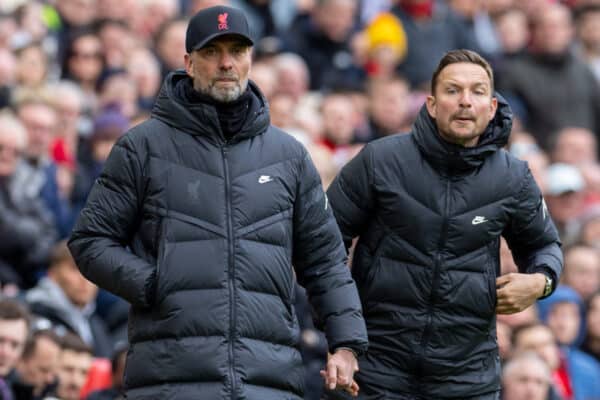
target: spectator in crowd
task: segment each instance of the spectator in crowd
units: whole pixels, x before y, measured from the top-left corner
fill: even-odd
[[[410,126],[410,116],[411,112],[410,103],[410,89],[407,81],[399,76],[391,79],[376,80],[370,83],[368,89],[368,96],[369,130],[368,141],[390,135],[407,131]]]
[[[589,354],[593,356],[600,362],[600,292],[597,292],[590,297],[587,303],[586,326],[586,337],[582,349]]]
[[[576,221],[583,209],[585,198],[585,182],[581,173],[577,167],[569,164],[560,163],[556,163],[549,166],[544,177],[545,185],[545,200],[549,211],[558,229],[562,242],[568,245],[571,244],[576,240]]]
[[[113,355],[111,360],[112,384],[110,388],[93,392],[87,397],[87,400],[117,400],[125,398],[123,380],[125,368],[125,363],[127,354],[128,346],[122,345],[117,348]]]
[[[29,333],[30,323],[30,315],[27,309],[22,305],[14,300],[8,299],[0,299],[0,395],[5,400],[13,400],[12,390],[10,388],[14,374],[14,370],[22,354]]]
[[[266,37],[275,37],[286,32],[291,24],[297,10],[295,3],[287,0],[229,0],[229,5],[240,9],[248,16],[249,24],[252,28],[253,39],[257,42]]]
[[[527,162],[531,172],[543,195],[545,195],[547,190],[546,185],[546,171],[549,165],[549,157],[539,146],[531,134],[527,132],[515,130],[513,128],[513,132],[511,135],[509,150],[515,157]]]
[[[95,307],[94,300],[97,293],[97,287],[82,276],[77,267],[67,247],[66,242],[61,241],[54,247],[47,276],[40,279],[38,285],[27,292],[25,298],[32,312],[37,315],[48,319],[54,326],[61,327],[76,334],[82,338],[84,342],[92,347],[95,355],[102,357],[109,357],[112,352],[112,347],[105,327],[102,321],[95,313]]]
[[[591,205],[582,212],[578,219],[578,229],[577,238],[580,243],[595,248],[593,249],[600,250],[600,205]]]
[[[585,332],[585,314],[584,305],[578,294],[568,286],[560,286],[552,297],[540,302],[540,317],[552,330],[561,350],[567,370],[571,372],[573,379],[573,390],[575,399],[582,399],[600,397],[600,382],[592,377],[600,376],[600,364],[590,356],[579,350],[578,347],[582,344]]]
[[[575,9],[576,15],[575,25],[576,29],[576,36],[578,47],[578,54],[589,67],[593,73],[598,83],[600,83],[600,4],[592,4],[583,5]]]
[[[566,347],[578,347],[582,342],[585,332],[585,313],[584,304],[580,296],[571,288],[565,285],[561,284],[557,289],[552,297],[539,302],[538,306],[541,321],[547,324],[551,329],[559,345]]]
[[[437,61],[448,51],[455,49],[463,49],[478,50],[476,39],[445,2],[436,0],[396,0],[392,11],[400,20],[406,35],[408,46],[406,57],[399,67],[399,72],[408,79],[412,87],[426,91],[430,79],[436,68]]]
[[[70,205],[66,199],[61,198],[57,178],[57,164],[50,158],[50,147],[55,137],[58,121],[57,114],[50,99],[50,93],[43,91],[30,91],[24,90],[15,95],[16,111],[27,132],[27,146],[24,152],[25,159],[28,163],[19,165],[16,174],[29,186],[27,189],[31,195],[42,199],[47,208],[51,212],[54,219],[54,223],[60,238],[66,238],[72,229],[73,217]]]
[[[98,113],[93,123],[93,131],[88,141],[89,147],[89,158],[85,163],[81,165],[81,172],[82,180],[86,185],[86,197],[94,182],[99,176],[109,154],[117,140],[126,132],[129,127],[130,122],[128,118],[122,114],[118,106],[113,106],[105,109]]]
[[[94,109],[96,98],[95,91],[98,81],[105,68],[104,51],[103,53],[102,43],[95,30],[89,29],[74,32],[70,37],[67,46],[66,53],[63,61],[62,74],[62,78],[71,80],[77,83],[85,93],[87,102],[84,109],[89,110]],[[73,1],[71,0],[62,0],[65,1]]]
[[[507,362],[503,368],[502,377],[503,390],[502,397],[503,400],[547,400],[549,395],[551,379],[550,370],[547,364],[535,352],[524,352],[516,355]]]
[[[164,27],[171,24],[170,23],[178,18],[179,6],[179,0],[148,0],[144,5],[142,14],[143,16],[142,21],[144,37],[156,37],[157,33]],[[178,51],[181,51],[181,46],[179,46]]]
[[[555,338],[550,328],[539,322],[534,322],[517,327],[513,332],[512,342],[513,350],[513,354],[522,354],[531,351],[535,352],[544,361],[551,371],[551,385],[548,400],[562,400],[572,398],[572,385],[573,379],[566,369],[565,364],[561,357],[561,353],[556,343]]]
[[[93,360],[92,349],[82,341],[80,337],[71,333],[67,333],[62,339],[62,349],[59,362],[58,373],[58,382],[55,395],[61,400],[80,400],[80,394],[88,376]]]
[[[136,84],[138,95],[138,108],[144,111],[150,111],[154,103],[160,87],[161,77],[160,65],[153,53],[146,48],[142,47],[138,47],[130,51],[128,55],[125,67],[129,76]]]
[[[143,8],[146,3],[135,0],[96,0],[96,20],[106,20],[126,22],[132,29],[141,25],[141,21],[143,16]],[[144,38],[139,38],[143,40]]]
[[[24,44],[27,43],[39,42],[50,47],[48,42],[49,26],[44,20],[44,12],[46,9],[41,0],[31,0],[33,1],[24,2],[15,9],[14,17],[18,25],[18,30],[13,37],[13,45],[19,47]]]
[[[326,190],[333,180],[339,171],[339,167],[331,156],[330,150],[323,144],[312,142],[310,142],[305,145],[313,161],[321,179],[324,189]]]
[[[184,67],[183,60],[185,52],[185,44],[187,21],[182,19],[175,19],[164,23],[157,32],[155,36],[155,46],[156,52],[161,68],[161,77],[164,78],[170,72]]]
[[[554,137],[550,140],[550,149],[552,161],[556,163],[565,163],[575,165],[595,164],[598,159],[598,150],[597,139],[593,132],[588,129],[573,127],[565,127],[556,133]]]
[[[356,155],[362,146],[355,143],[355,128],[353,123],[354,105],[351,98],[347,94],[339,92],[333,92],[324,96],[321,105],[321,112],[323,124],[322,142],[330,151],[336,166],[340,168]]]
[[[479,0],[449,0],[448,3],[452,11],[458,15],[459,19],[465,27],[468,33],[468,36],[474,38],[478,48],[482,53],[490,57],[499,51],[500,45],[492,20],[487,8],[487,2]]]
[[[357,37],[353,40],[354,56],[358,58],[369,79],[389,79],[393,78],[399,65],[406,55],[407,47],[406,37],[401,23],[397,17],[389,12],[385,12],[380,14],[373,19]]]
[[[202,10],[189,21],[186,38],[185,72],[177,71],[168,75],[149,120],[136,126],[117,142],[81,213],[68,245],[85,277],[131,303],[129,334],[131,346],[127,361],[125,386],[128,399],[143,399],[157,396],[175,399],[229,396],[268,399],[301,399],[303,394],[302,359],[297,349],[299,330],[293,310],[294,280],[307,287],[308,295],[326,329],[330,355],[325,374],[328,386],[356,392],[351,379],[357,367],[355,357],[366,349],[367,339],[356,289],[345,263],[344,247],[316,171],[302,144],[269,124],[268,105],[257,87],[247,78],[251,63],[252,42],[247,21],[241,10],[222,6]]]
[[[33,42],[25,45],[16,51],[17,59],[17,68],[16,72],[17,78],[17,82],[20,86],[33,89],[42,87],[46,82],[48,71],[48,57],[41,44]]]
[[[51,248],[57,236],[52,217],[40,198],[35,193],[31,193],[32,188],[25,176],[29,176],[30,167],[20,158],[28,146],[27,131],[15,116],[6,110],[0,114],[0,273],[0,280],[2,285],[9,283],[22,287],[26,287],[34,285],[37,278],[37,273],[46,266]]]
[[[530,49],[526,57],[518,58],[506,63],[499,75],[498,88],[510,98],[523,104],[526,114],[526,127],[535,137],[542,148],[548,150],[550,135],[565,127],[580,127],[589,129],[597,134],[600,129],[600,88],[588,67],[571,52],[570,47],[573,36],[573,27],[571,14],[567,6],[557,3],[551,3],[536,10],[532,22],[532,37]]]
[[[294,113],[296,104],[291,96],[283,93],[277,93],[271,96],[271,100],[269,101],[271,122],[275,126],[284,129],[294,128],[295,124],[295,120]]]
[[[307,94],[311,79],[310,72],[306,63],[299,55],[292,53],[281,53],[274,58],[273,63],[275,71],[277,86],[276,92],[290,95],[296,103],[305,95]]]
[[[52,104],[57,116],[57,124],[56,133],[50,146],[53,159],[61,158],[66,159],[79,160],[79,150],[85,141],[79,139],[87,137],[90,132],[83,127],[84,121],[83,109],[85,101],[83,97],[83,93],[78,85],[70,81],[62,80],[53,84],[48,87],[49,92],[53,94],[52,99]]]
[[[302,57],[308,66],[309,72],[311,89],[331,89],[343,83],[354,83],[363,79],[364,75],[355,64],[349,42],[355,29],[354,25],[357,13],[357,2],[353,0],[318,0],[308,18],[300,19],[290,28],[285,38],[286,48]]]
[[[0,48],[7,49],[11,48],[11,41],[18,29],[18,26],[15,19],[11,15],[7,14],[0,14],[3,17],[0,17]]]
[[[105,109],[113,107],[117,107],[127,118],[131,119],[139,113],[138,104],[138,91],[136,83],[128,73],[124,70],[118,70],[105,75],[99,84],[98,96],[97,113],[101,112]]]
[[[92,0],[55,0],[55,7],[60,17],[62,33],[63,31],[67,35],[74,30],[88,27],[92,25],[96,14],[97,8],[96,9],[97,2]]]
[[[57,372],[61,350],[60,339],[57,334],[50,330],[36,330],[29,337],[24,347],[23,354],[16,367],[16,375],[12,383],[12,388],[17,400],[30,400],[43,399],[55,390],[57,379]]]
[[[328,190],[328,196],[347,248],[355,237],[359,237],[353,259],[352,272],[360,292],[370,340],[369,352],[359,359],[361,368],[356,379],[365,397],[412,396],[441,399],[458,398],[497,399],[500,388],[500,365],[494,329],[496,314],[510,314],[524,310],[540,298],[551,294],[563,268],[558,234],[544,206],[542,196],[526,165],[504,151],[511,129],[511,111],[504,99],[494,91],[492,68],[479,54],[468,50],[456,50],[447,53],[440,61],[432,79],[431,90],[411,132],[406,135],[396,135],[372,142],[344,167]],[[498,277],[500,236],[507,240],[520,272]]]
[[[559,348],[552,330],[548,326],[541,323],[522,326],[513,333],[513,349],[518,353],[528,350],[533,350],[543,358],[549,366],[552,372],[553,389],[556,395],[564,399],[581,400],[598,397],[598,387],[600,383],[597,378],[599,372],[595,360],[591,357],[580,351],[573,348],[569,349],[564,347]]]
[[[271,62],[261,61],[255,61],[249,76],[257,85],[263,93],[266,99],[271,103],[271,100],[280,83],[277,79],[275,68],[272,61]],[[294,99],[294,104],[296,103],[296,99]]]
[[[114,70],[125,68],[127,61],[131,52],[138,43],[129,25],[124,20],[106,19],[100,21],[98,25],[98,36],[101,40],[104,60],[107,69]]]
[[[500,61],[520,56],[524,54],[528,43],[530,34],[527,16],[523,11],[517,8],[509,8],[494,16],[494,23],[501,50],[501,56]],[[496,56],[496,61],[499,61]]]
[[[600,256],[598,249],[585,245],[575,245],[564,250],[565,272],[564,270],[563,283],[575,290],[584,302],[589,300],[592,295],[600,290]]]

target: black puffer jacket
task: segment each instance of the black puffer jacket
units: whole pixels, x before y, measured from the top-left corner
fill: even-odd
[[[355,285],[345,264],[345,252],[341,237],[321,186],[319,177],[302,144],[269,124],[268,105],[252,82],[253,105],[242,129],[229,143],[224,141],[214,106],[187,103],[180,86],[190,80],[180,71],[167,77],[150,120],[136,127],[117,143],[90,195],[69,243],[71,250],[84,276],[132,303],[129,331],[131,346],[127,361],[125,384],[130,399],[302,399],[303,387],[302,359],[298,350],[299,330],[293,307],[295,278],[305,286],[329,337],[331,350],[344,345],[361,352],[366,346],[366,333]]]
[[[545,209],[541,194],[526,165],[500,148],[506,144],[511,126],[511,114],[507,104],[499,96],[499,110],[476,148],[466,148],[444,142],[437,132],[434,122],[423,107],[412,132],[406,135],[397,135],[372,142],[342,170],[328,191],[328,196],[346,242],[360,235],[354,258],[352,271],[360,293],[370,341],[369,353],[360,360],[360,371],[357,378],[362,388],[383,394],[381,398],[394,399],[394,393],[409,392],[427,399],[462,398],[499,390],[499,361],[495,331],[496,278],[499,273],[499,239],[502,234],[507,240],[522,272],[532,272],[544,265],[559,278],[562,266],[562,257],[556,230]]]

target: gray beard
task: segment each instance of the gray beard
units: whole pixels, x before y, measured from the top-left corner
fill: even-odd
[[[205,88],[199,87],[199,92],[210,97],[219,102],[225,103],[232,102],[238,99],[245,91],[249,82],[246,80],[239,85],[229,88],[218,88],[213,85],[211,85]]]

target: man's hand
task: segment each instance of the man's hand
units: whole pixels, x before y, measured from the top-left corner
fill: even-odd
[[[525,309],[534,303],[543,293],[545,285],[545,276],[541,273],[528,274],[514,273],[509,273],[496,279],[497,297],[496,313],[501,314],[511,314],[519,312]]]
[[[327,363],[326,370],[321,370],[320,373],[325,380],[326,387],[331,390],[338,389],[342,389],[349,393],[355,398],[358,394],[359,388],[353,378],[354,373],[359,370],[357,360],[351,350],[340,348],[333,355],[329,355]]]

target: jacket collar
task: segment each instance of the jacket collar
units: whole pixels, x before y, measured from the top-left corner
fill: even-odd
[[[178,70],[167,75],[158,96],[151,115],[176,129],[189,134],[203,136],[218,143],[226,142],[221,129],[215,106],[207,103],[197,102],[190,102],[180,89],[180,85],[189,84],[190,79],[183,70]],[[268,105],[259,88],[250,80],[248,84],[253,97],[252,106],[249,110],[250,114],[246,119],[239,133],[234,136],[232,141],[237,141],[264,133],[269,126],[270,122]]]
[[[429,114],[424,104],[421,109],[413,127],[412,134],[423,156],[441,172],[455,173],[468,171],[479,167],[487,157],[506,145],[512,128],[512,112],[506,100],[499,94],[495,93],[498,103],[498,108],[495,116],[488,125],[484,133],[480,136],[479,143],[474,147],[465,147],[445,141],[438,132],[434,120]]]

